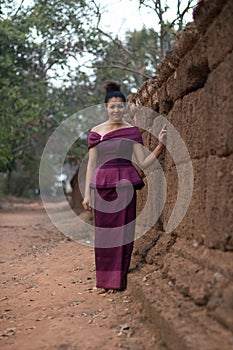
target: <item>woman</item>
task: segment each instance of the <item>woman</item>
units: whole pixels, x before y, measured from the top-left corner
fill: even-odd
[[[136,210],[136,190],[141,189],[144,185],[143,181],[136,169],[131,162],[132,155],[134,155],[139,166],[143,169],[149,167],[162,152],[166,135],[166,126],[164,126],[159,135],[159,144],[149,156],[145,156],[143,148],[143,141],[138,127],[133,126],[123,119],[125,108],[126,99],[124,95],[120,90],[120,85],[110,81],[106,85],[105,108],[108,115],[108,120],[103,123],[96,126],[90,131],[88,136],[89,158],[86,175],[86,181],[84,199],[82,204],[85,210],[90,210],[94,206],[95,226],[95,252],[96,274],[96,286],[100,293],[112,292],[126,289],[127,275],[133,247],[135,226]],[[91,194],[91,189],[94,189],[94,205],[90,202]]]

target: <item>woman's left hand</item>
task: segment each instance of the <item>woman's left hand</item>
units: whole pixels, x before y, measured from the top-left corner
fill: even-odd
[[[167,144],[166,143],[167,131],[166,127],[167,128],[166,124],[165,124],[159,134],[159,143],[163,145]]]

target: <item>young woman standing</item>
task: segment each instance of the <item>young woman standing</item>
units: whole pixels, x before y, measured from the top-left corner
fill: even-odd
[[[95,189],[94,190],[95,243],[96,285],[100,293],[111,292],[125,289],[127,284],[127,274],[133,248],[136,213],[136,190],[141,189],[144,185],[143,181],[136,169],[131,162],[132,156],[134,155],[139,166],[144,170],[151,165],[163,150],[166,136],[166,126],[163,127],[159,135],[159,144],[148,157],[144,155],[143,142],[139,128],[130,124],[123,119],[125,108],[126,99],[124,95],[120,90],[120,85],[113,82],[108,82],[106,86],[105,106],[108,116],[108,120],[103,123],[96,126],[90,131],[88,137],[89,157],[87,169],[84,199],[82,204],[85,210],[91,210],[91,189]]]

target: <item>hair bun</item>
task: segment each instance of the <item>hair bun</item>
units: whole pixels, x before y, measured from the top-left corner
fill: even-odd
[[[121,85],[113,81],[106,81],[105,86],[104,85],[106,92],[106,94],[117,91],[120,91],[120,87]]]

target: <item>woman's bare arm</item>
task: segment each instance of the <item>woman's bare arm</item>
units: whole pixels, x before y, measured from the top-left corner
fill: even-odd
[[[155,159],[157,159],[162,152],[163,148],[164,150],[164,146],[166,139],[166,133],[167,133],[166,129],[166,125],[165,124],[159,134],[159,143],[153,151],[147,156],[146,156],[142,145],[138,143],[134,144],[133,149],[134,155],[139,165],[142,169],[146,169],[147,168],[154,163]]]
[[[96,147],[93,147],[89,149],[89,159],[88,161],[86,174],[85,185],[84,199],[82,203],[84,209],[87,210],[91,210],[90,201],[90,182],[97,164],[97,151]]]

